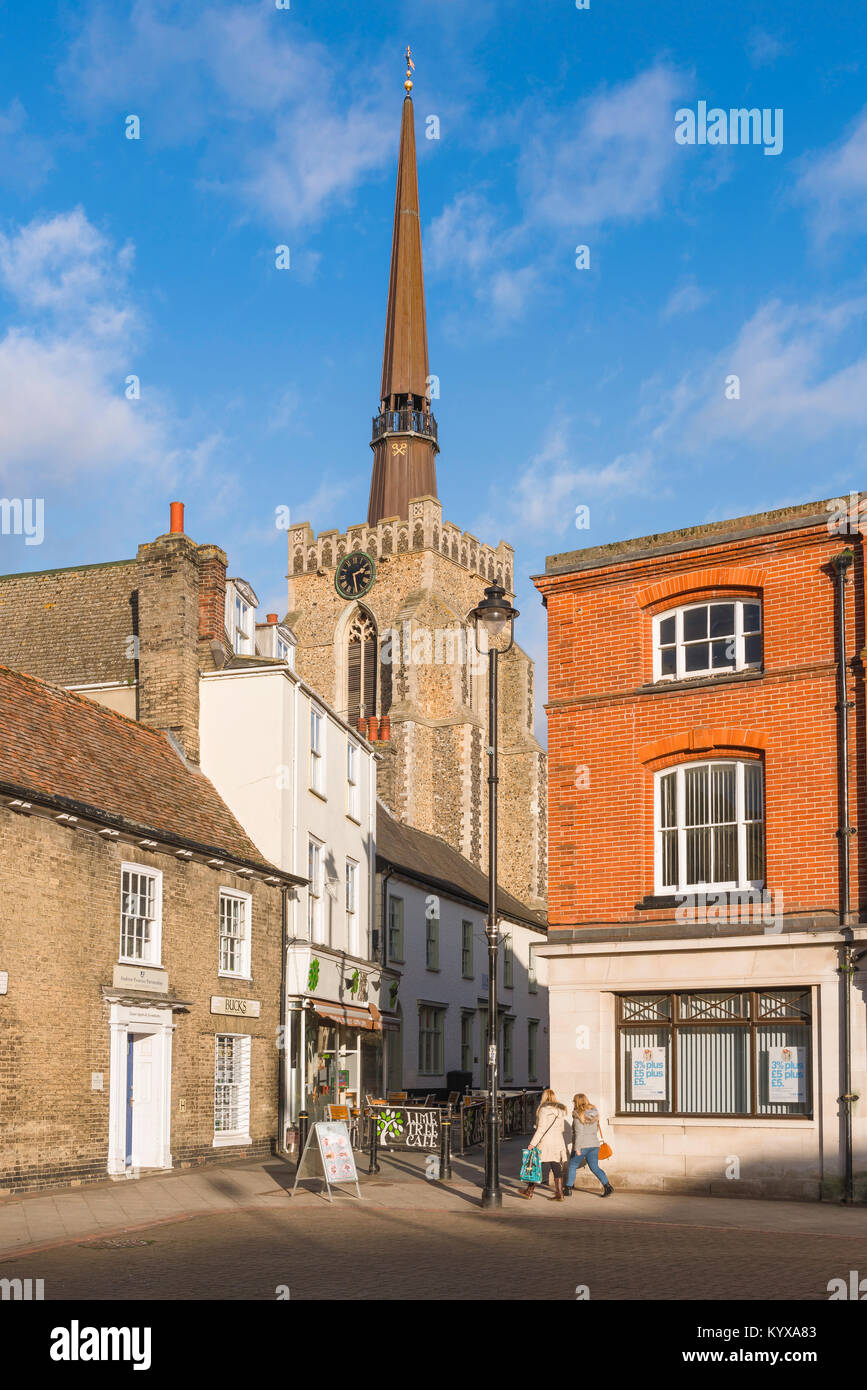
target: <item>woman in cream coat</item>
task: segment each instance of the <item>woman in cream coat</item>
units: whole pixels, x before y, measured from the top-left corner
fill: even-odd
[[[547,1185],[549,1169],[553,1172],[555,1184],[555,1200],[563,1200],[563,1183],[562,1166],[568,1156],[564,1135],[564,1127],[566,1120],[566,1106],[558,1102],[554,1090],[546,1089],[542,1095],[536,1117],[537,1121],[536,1129],[530,1141],[529,1147],[539,1149],[542,1166],[542,1181]],[[521,1195],[529,1199],[533,1194],[535,1184],[529,1182]]]

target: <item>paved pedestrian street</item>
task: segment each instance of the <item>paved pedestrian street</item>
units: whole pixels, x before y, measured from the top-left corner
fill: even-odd
[[[0,1277],[43,1278],[45,1300],[334,1300],[748,1300],[760,1302],[828,1301],[828,1282],[867,1268],[867,1211],[828,1205],[660,1195],[621,1191],[605,1201],[589,1186],[560,1204],[543,1191],[524,1201],[516,1181],[518,1145],[503,1145],[503,1208],[480,1210],[480,1154],[457,1160],[450,1183],[425,1180],[423,1164],[404,1154],[383,1157],[380,1175],[368,1177],[360,1154],[362,1201],[347,1187],[329,1203],[315,1183],[291,1197],[294,1170],[283,1162],[235,1163],[42,1196],[8,1199],[0,1205]]]

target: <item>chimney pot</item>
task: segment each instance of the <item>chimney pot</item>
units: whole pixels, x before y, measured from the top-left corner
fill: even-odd
[[[267,614],[267,623],[271,625],[276,625],[278,622],[278,615],[275,613],[271,613]]]
[[[170,504],[170,533],[183,533],[184,529],[184,504],[179,501],[172,501]]]

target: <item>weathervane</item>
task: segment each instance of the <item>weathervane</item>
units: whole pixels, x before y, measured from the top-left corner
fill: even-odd
[[[414,64],[411,57],[411,49],[407,45],[406,52],[406,61],[407,63],[406,78],[404,85],[408,95],[410,94],[413,87],[413,83],[411,79],[411,75],[414,70]]]

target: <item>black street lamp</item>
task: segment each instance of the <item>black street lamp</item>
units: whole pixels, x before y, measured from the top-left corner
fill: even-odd
[[[514,620],[520,614],[505,598],[505,589],[495,584],[486,588],[484,598],[469,616],[474,620],[476,647],[480,652],[487,646],[489,657],[489,739],[487,751],[489,760],[489,825],[488,838],[489,860],[489,906],[486,932],[488,940],[489,976],[487,1071],[488,1077],[488,1108],[485,1149],[485,1179],[481,1207],[501,1207],[502,1197],[499,1182],[499,1118],[497,1097],[498,1040],[497,994],[498,952],[497,875],[497,797],[498,775],[497,744],[498,656],[511,650],[514,640]],[[480,640],[483,630],[486,636],[484,646]],[[503,636],[507,629],[508,641],[504,645]]]

